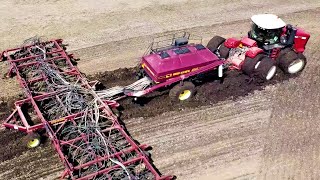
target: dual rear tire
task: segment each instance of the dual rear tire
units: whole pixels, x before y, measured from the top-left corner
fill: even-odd
[[[249,76],[252,77],[258,78],[264,81],[266,81],[270,80],[275,76],[276,72],[276,66],[273,60],[270,58],[262,54],[258,54],[255,58],[246,57],[242,66],[242,71]]]
[[[306,62],[306,57],[302,54],[301,53],[297,53],[291,49],[284,49],[279,55],[276,61],[275,61],[268,57],[261,54],[262,55],[258,55],[254,58],[251,58],[247,57],[242,67],[243,72],[251,77],[257,77],[262,80],[265,81],[271,80],[274,77],[276,73],[276,66],[278,66],[284,73],[292,75],[302,72],[306,65],[307,61]]]
[[[262,60],[257,63],[255,67],[255,76],[264,81],[268,81],[272,79],[275,75],[276,73],[276,69],[277,69],[275,64],[273,60],[272,59],[268,57],[263,57]]]
[[[209,50],[217,55],[221,58],[225,58],[224,59],[228,58],[230,49],[225,46],[224,43],[226,40],[226,39],[220,36],[215,36],[208,42],[207,47]]]

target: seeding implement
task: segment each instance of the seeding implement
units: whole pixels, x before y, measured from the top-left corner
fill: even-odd
[[[44,42],[35,39],[19,48],[4,51],[1,55],[3,61],[7,61],[10,66],[8,76],[16,75],[18,81],[25,94],[26,98],[15,102],[15,111],[2,123],[5,127],[14,129],[28,133],[27,137],[28,141],[27,144],[30,148],[38,146],[41,140],[38,133],[42,131],[49,137],[65,168],[61,178],[74,179],[126,179],[131,180],[144,179],[168,180],[174,178],[171,176],[161,176],[153,166],[147,152],[148,145],[139,145],[127,134],[125,128],[120,123],[112,111],[112,109],[117,107],[118,103],[112,100],[105,99],[101,94],[95,92],[95,86],[97,82],[88,82],[73,64],[73,55],[67,53],[61,39]]]

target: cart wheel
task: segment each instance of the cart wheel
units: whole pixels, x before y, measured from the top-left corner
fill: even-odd
[[[179,100],[180,101],[186,101],[192,98],[195,92],[195,85],[193,83],[189,82],[184,82],[183,85],[179,84],[175,85],[170,91],[169,96],[175,101]]]
[[[257,63],[255,71],[255,75],[262,80],[265,81],[271,80],[275,75],[276,73],[276,66],[274,62],[271,58],[267,57],[265,57],[258,63]]]
[[[25,141],[26,143],[28,148],[35,148],[39,146],[41,142],[41,136],[37,133],[30,133],[25,137]]]

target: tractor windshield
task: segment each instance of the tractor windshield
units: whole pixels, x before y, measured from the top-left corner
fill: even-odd
[[[259,27],[255,24],[253,22],[251,31],[250,33],[252,38],[259,42],[257,43],[266,44],[274,44],[279,42],[280,41],[280,37],[282,32],[282,28],[276,29],[263,29]]]

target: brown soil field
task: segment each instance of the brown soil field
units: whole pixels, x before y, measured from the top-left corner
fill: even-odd
[[[22,40],[35,35],[45,36],[49,38],[64,38],[70,47],[71,52],[81,59],[78,65],[81,71],[89,75],[89,79],[98,79],[107,87],[128,84],[133,81],[134,67],[154,36],[170,31],[184,30],[202,36],[204,45],[214,35],[241,37],[245,35],[250,25],[249,17],[255,13],[268,12],[278,14],[287,22],[302,27],[312,34],[305,53],[308,60],[307,68],[299,76],[287,78],[280,71],[273,80],[267,83],[248,83],[246,75],[236,72],[228,72],[223,84],[211,78],[207,78],[207,83],[198,85],[195,99],[186,103],[174,103],[169,100],[166,92],[153,94],[141,100],[142,105],[132,103],[131,98],[120,101],[123,109],[121,118],[132,137],[141,143],[145,143],[153,147],[152,156],[155,165],[162,174],[171,174],[182,180],[197,179],[205,180],[222,179],[320,179],[319,167],[320,145],[318,141],[320,132],[320,73],[319,69],[320,49],[320,1],[286,1],[272,0],[268,2],[257,0],[250,1],[216,0],[189,1],[185,0],[173,1],[120,0],[116,2],[109,2],[98,0],[89,4],[83,0],[48,0],[44,2],[36,0],[29,1],[19,0],[5,0],[0,7],[0,26],[0,49],[18,46]],[[62,172],[63,167],[48,141],[35,150],[27,150],[21,141],[23,134],[7,130],[0,130],[0,179],[57,179]],[[12,100],[21,98],[21,92],[15,80],[2,78],[0,82],[0,116],[3,120],[10,111]],[[7,67],[5,63],[0,63],[1,72],[5,73]]]

